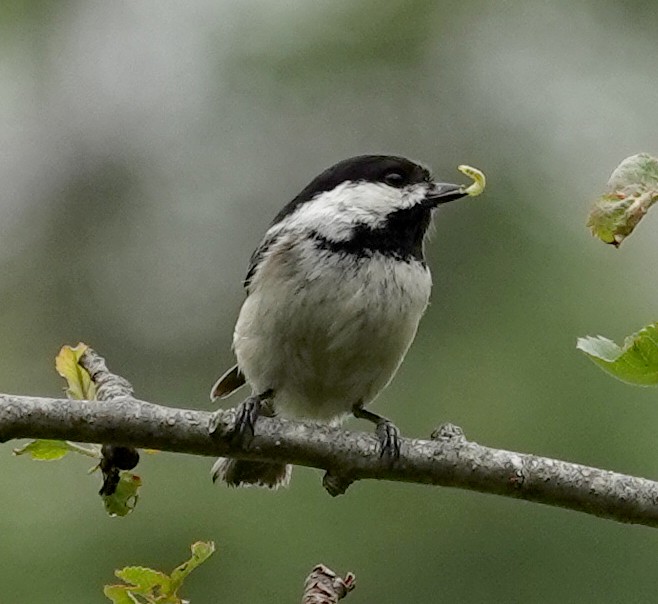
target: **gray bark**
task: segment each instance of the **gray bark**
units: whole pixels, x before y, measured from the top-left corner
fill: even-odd
[[[235,447],[225,437],[235,418],[232,409],[220,413],[217,433],[211,436],[208,429],[212,414],[204,411],[172,408],[146,402],[125,395],[106,401],[70,400],[0,394],[0,441],[22,438],[60,439],[88,443],[108,443],[212,457],[229,456],[247,459],[284,462],[326,470],[330,476],[344,483],[362,479],[388,480],[460,488],[517,498],[571,509],[622,522],[658,526],[658,482],[548,458],[486,447],[465,439],[460,429],[448,424],[435,431],[431,440],[402,439],[401,459],[393,464],[379,457],[377,440],[372,434],[353,432],[310,423],[263,417],[258,419],[255,436],[246,448]]]

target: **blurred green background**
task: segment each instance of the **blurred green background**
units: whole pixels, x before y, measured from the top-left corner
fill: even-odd
[[[455,181],[460,162],[480,167],[490,178],[486,196],[442,207],[428,254],[435,281],[433,301],[406,362],[376,406],[410,436],[426,436],[444,420],[462,425],[468,437],[483,444],[566,459],[651,478],[658,478],[657,391],[632,388],[610,379],[574,349],[577,336],[602,333],[617,340],[657,318],[658,284],[655,275],[658,215],[650,216],[618,251],[592,239],[584,226],[587,210],[620,159],[638,151],[658,152],[657,8],[654,2],[450,2],[377,0],[317,2],[219,1],[102,2],[17,0],[0,6],[0,340],[0,389],[13,393],[59,395],[62,387],[52,362],[61,344],[85,341],[105,355],[112,369],[130,379],[140,397],[166,404],[210,409],[208,387],[231,362],[231,330],[243,297],[241,283],[250,253],[278,209],[323,168],[347,156],[368,152],[402,154],[428,162],[444,178]],[[145,457],[138,470],[145,482],[137,511],[124,520],[106,517],[84,458],[44,464],[10,456],[15,442],[0,446],[0,601],[36,604],[103,602],[102,588],[117,567],[138,563],[168,570],[187,557],[191,541],[214,539],[219,552],[192,576],[185,594],[194,602],[297,602],[305,574],[317,561],[358,576],[350,602],[652,602],[656,600],[658,531],[605,521],[577,513],[470,492],[365,481],[334,501],[320,487],[321,472],[297,468],[290,490],[276,493],[213,487],[208,479],[211,460],[170,454]],[[353,420],[349,428],[371,429]]]

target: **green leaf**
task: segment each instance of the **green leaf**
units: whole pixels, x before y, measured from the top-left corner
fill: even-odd
[[[66,391],[68,397],[73,399],[86,400],[93,400],[95,397],[95,387],[88,372],[78,364],[82,355],[88,347],[84,343],[79,343],[75,348],[67,345],[62,347],[55,360],[56,371],[67,381],[68,387]]]
[[[48,461],[57,460],[62,458],[72,449],[66,441],[50,440],[34,440],[19,448],[13,450],[13,455],[29,455],[33,460]]]
[[[632,232],[651,206],[658,200],[658,160],[645,152],[624,159],[611,175],[604,193],[595,203],[589,215],[587,225],[591,230],[593,235],[605,242],[618,247]]]
[[[169,595],[172,591],[171,578],[163,573],[149,568],[138,566],[131,566],[115,571],[115,575],[126,583],[130,584],[131,592],[141,595]]]
[[[55,359],[55,364],[57,372],[66,379],[68,386],[66,393],[69,398],[80,399],[93,399],[95,395],[95,387],[87,371],[78,364],[79,359],[87,348],[85,344],[80,343],[75,347],[63,346]],[[93,457],[100,457],[100,452],[96,451],[97,447],[79,445],[65,441],[40,439],[32,441],[12,452],[16,455],[29,455],[33,460],[48,461],[59,460],[71,451]]]
[[[104,595],[114,603],[112,604],[141,604],[140,601],[131,595],[129,587],[120,585],[106,585],[104,588]]]
[[[196,568],[203,563],[214,553],[215,549],[214,542],[195,542],[191,547],[192,553],[192,557],[188,560],[174,569],[171,574],[171,578],[173,590],[172,591],[174,595],[180,587],[187,576]]]
[[[112,495],[102,497],[106,511],[111,516],[125,516],[133,511],[139,498],[139,492],[142,482],[140,477],[128,471],[122,471],[120,475],[120,479],[115,491]]]
[[[68,441],[64,441],[41,439],[30,441],[30,442],[23,446],[13,450],[13,455],[29,455],[33,460],[44,461],[51,461],[60,459],[70,452],[74,452],[88,457],[101,458],[100,447],[97,445],[82,445]]]
[[[658,385],[658,323],[654,323],[626,338],[622,347],[603,336],[579,338],[577,342],[577,348],[584,352],[590,359],[613,377],[630,384],[644,386],[653,386]]]
[[[115,575],[128,585],[113,585],[105,586],[104,593],[115,604],[181,604],[185,602],[176,595],[178,590],[189,573],[209,558],[215,550],[214,542],[196,542],[191,547],[193,556],[174,570],[170,577],[163,573],[146,567],[132,566],[115,571]]]

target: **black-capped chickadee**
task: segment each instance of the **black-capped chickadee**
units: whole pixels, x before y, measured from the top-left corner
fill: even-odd
[[[247,296],[236,323],[233,344],[238,363],[217,381],[210,392],[213,400],[226,397],[247,382],[253,394],[239,405],[233,433],[237,439],[252,437],[258,415],[304,418],[335,423],[350,414],[374,422],[382,456],[399,457],[399,430],[391,421],[364,408],[390,383],[411,344],[430,297],[431,275],[424,259],[423,245],[433,211],[438,205],[467,195],[462,186],[434,181],[426,167],[399,156],[365,155],[346,159],[324,171],[278,213],[251,259],[245,282]],[[212,476],[233,486],[254,485],[275,488],[289,483],[291,467],[283,464],[221,458],[213,465]]]

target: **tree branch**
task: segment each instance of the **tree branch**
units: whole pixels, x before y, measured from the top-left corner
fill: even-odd
[[[89,443],[107,443],[206,456],[229,456],[255,460],[284,462],[327,470],[331,475],[347,482],[366,478],[427,484],[461,488],[511,497],[567,508],[622,522],[658,526],[658,482],[557,460],[485,447],[465,439],[460,429],[450,425],[443,426],[432,435],[432,440],[402,439],[402,453],[398,462],[391,464],[379,456],[376,437],[362,432],[352,433],[324,425],[262,417],[258,419],[256,435],[246,449],[237,448],[224,437],[235,418],[232,408],[221,413],[217,432],[211,437],[208,427],[212,414],[204,411],[171,408],[127,397],[110,401],[92,401],[43,398],[0,394],[0,442],[21,438],[61,439]]]

